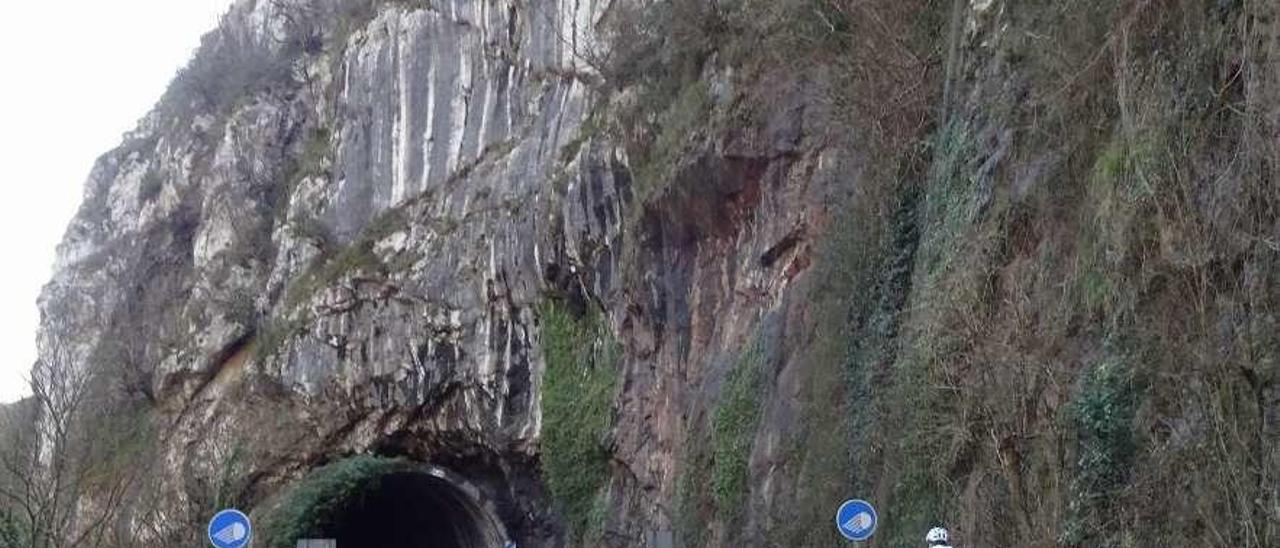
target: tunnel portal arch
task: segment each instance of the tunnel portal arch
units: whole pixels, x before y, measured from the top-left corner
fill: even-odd
[[[264,518],[265,544],[270,548],[294,548],[300,539],[336,539],[339,548],[489,548],[505,546],[509,538],[492,505],[475,486],[462,477],[442,467],[405,460],[376,457],[352,457],[316,469],[286,491],[278,501],[271,505]]]

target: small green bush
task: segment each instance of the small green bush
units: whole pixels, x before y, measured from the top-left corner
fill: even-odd
[[[615,380],[615,370],[621,350],[609,333],[598,312],[590,309],[583,317],[575,316],[565,305],[551,301],[540,309],[542,348],[546,364],[542,393],[542,465],[543,477],[566,519],[575,539],[582,540],[590,531],[599,529],[600,524],[594,522],[603,518],[600,497],[609,475],[610,450],[605,443],[613,424],[612,404]]]
[[[1131,372],[1123,361],[1112,358],[1097,362],[1085,376],[1082,392],[1070,408],[1070,414],[1078,433],[1078,457],[1076,463],[1077,474],[1073,486],[1068,518],[1062,540],[1069,545],[1095,545],[1099,527],[1115,493],[1127,483],[1137,447],[1134,431],[1138,394]]]

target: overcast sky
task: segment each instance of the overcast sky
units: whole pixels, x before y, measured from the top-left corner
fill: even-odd
[[[30,0],[4,3],[0,10],[0,173],[0,258],[0,348],[6,349],[0,362],[0,402],[11,402],[27,394],[26,377],[34,360],[38,313],[35,303],[41,287],[50,277],[54,251],[72,214],[78,208],[85,180],[96,157],[115,146],[158,99],[177,69],[186,63],[203,33],[213,28],[233,0]]]

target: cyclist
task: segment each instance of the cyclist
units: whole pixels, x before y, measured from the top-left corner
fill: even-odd
[[[940,527],[934,527],[928,531],[925,541],[930,548],[952,548],[949,544],[950,540],[948,531],[944,528]]]

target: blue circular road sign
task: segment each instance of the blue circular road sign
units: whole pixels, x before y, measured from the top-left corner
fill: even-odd
[[[252,535],[252,530],[250,520],[244,513],[234,509],[226,509],[217,513],[209,523],[207,532],[209,540],[215,548],[242,548],[248,545]]]
[[[870,539],[876,529],[878,518],[874,507],[864,500],[847,500],[839,507],[835,520],[837,528],[845,538],[855,541],[864,541]]]

